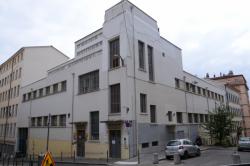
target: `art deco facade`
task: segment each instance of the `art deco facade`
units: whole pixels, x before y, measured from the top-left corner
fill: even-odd
[[[77,157],[96,158],[105,158],[108,151],[110,157],[126,159],[137,155],[138,150],[142,153],[147,153],[164,149],[166,142],[171,139],[188,137],[193,140],[200,134],[200,124],[208,121],[208,111],[213,109],[225,103],[226,92],[224,88],[208,80],[201,79],[183,70],[181,49],[161,36],[156,21],[151,17],[128,1],[125,0],[106,10],[103,27],[75,42],[75,57],[68,61],[49,70],[47,77],[21,88],[22,98],[17,126],[19,131],[29,130],[27,149],[28,154],[37,154],[46,150],[46,145],[48,126],[48,117],[51,121],[50,126],[49,149],[56,157],[62,153],[67,156],[72,156],[75,151]],[[18,140],[22,140],[24,135],[18,134]],[[18,146],[23,142],[17,141]]]

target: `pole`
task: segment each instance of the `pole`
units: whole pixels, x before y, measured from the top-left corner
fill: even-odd
[[[74,127],[73,129],[74,125],[73,122],[74,118],[73,120],[74,114],[74,86],[75,82],[74,84],[75,78],[75,73],[72,73],[72,101],[71,105],[72,103],[71,108],[71,158],[73,154],[72,155],[73,151],[73,138],[74,140],[73,136],[74,138],[73,133],[73,131]]]
[[[49,143],[49,135],[50,131],[49,133],[50,129],[50,124],[51,114],[49,114],[48,117],[48,128],[47,132],[48,130],[47,137],[46,150],[48,153]]]

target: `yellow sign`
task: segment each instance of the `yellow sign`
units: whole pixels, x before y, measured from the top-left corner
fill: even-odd
[[[46,153],[42,162],[41,166],[55,166],[55,163],[50,152],[46,152]]]

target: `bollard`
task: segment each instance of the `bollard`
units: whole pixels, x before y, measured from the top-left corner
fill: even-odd
[[[175,153],[174,156],[174,162],[175,166],[176,164],[180,164],[181,162],[180,156],[179,153]]]
[[[241,162],[240,155],[236,152],[235,151],[232,155],[233,164],[240,164]]]
[[[153,156],[154,157],[153,164],[159,164],[158,155],[158,153],[154,153]]]
[[[61,152],[61,162],[63,157],[63,152]]]

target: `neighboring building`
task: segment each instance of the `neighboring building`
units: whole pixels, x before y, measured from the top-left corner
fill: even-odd
[[[207,112],[224,103],[225,90],[210,81],[204,80],[183,71],[181,49],[160,36],[159,29],[155,20],[128,1],[124,0],[109,9],[105,13],[105,20],[102,28],[75,42],[75,57],[67,62],[50,69],[46,78],[22,87],[21,92],[23,97],[18,118],[18,131],[29,130],[27,153],[36,154],[46,151],[47,127],[48,118],[51,117],[49,144],[49,149],[55,157],[62,153],[66,156],[72,156],[75,150],[77,157],[96,158],[105,158],[108,150],[110,157],[126,159],[137,155],[137,149],[142,153],[151,152],[164,149],[167,141],[171,139],[190,137],[193,141],[199,133],[199,125],[208,120]],[[17,144],[21,145],[23,137],[20,131]]]
[[[37,47],[24,47],[19,50],[12,56],[6,61],[0,65],[0,151],[9,152],[14,152],[16,140],[16,133],[17,113],[19,109],[21,101],[20,88],[38,80],[45,77],[48,69],[54,66],[62,63],[68,60],[66,56],[52,46],[39,46]],[[26,140],[22,140],[24,145],[25,141]],[[2,145],[6,145],[5,147]]]
[[[243,75],[238,75],[228,74],[230,75],[226,75],[218,77],[211,78],[211,80],[225,84],[226,87],[230,86],[238,90],[240,95],[240,100],[241,110],[243,114],[243,127],[244,135],[246,136],[250,136],[250,112],[249,103],[248,88],[246,80]]]

